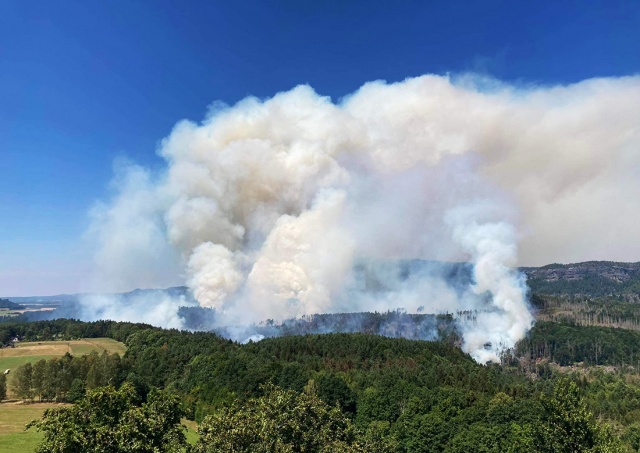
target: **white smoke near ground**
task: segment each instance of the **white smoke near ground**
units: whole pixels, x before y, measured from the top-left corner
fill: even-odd
[[[183,320],[178,313],[178,306],[192,306],[193,302],[182,296],[172,296],[160,290],[152,290],[129,294],[83,294],[81,301],[82,307],[81,318],[88,320],[99,320],[128,321],[143,322],[152,325],[179,329],[183,327]]]
[[[483,212],[476,212],[478,207],[471,208],[461,207],[452,212],[450,218],[454,226],[453,239],[469,254],[474,265],[474,284],[471,289],[476,295],[489,294],[492,302],[488,308],[479,312],[473,323],[467,323],[463,325],[464,348],[473,354],[476,359],[483,363],[490,360],[497,361],[496,353],[502,349],[512,347],[518,339],[522,339],[533,322],[533,318],[523,301],[524,278],[513,270],[517,260],[516,235],[513,226],[505,222],[477,223],[477,219],[483,217]]]
[[[434,313],[478,311],[473,321],[463,323],[463,348],[479,361],[496,360],[501,349],[513,346],[531,326],[524,281],[514,269],[519,262],[531,265],[601,258],[634,261],[640,253],[635,234],[640,215],[632,200],[640,198],[640,78],[598,79],[557,87],[518,87],[472,76],[452,78],[428,75],[392,84],[370,82],[337,104],[302,85],[265,100],[248,98],[231,107],[218,107],[200,124],[182,120],[162,143],[158,153],[167,161],[166,172],[152,177],[149,172],[133,165],[120,172],[113,201],[96,208],[91,233],[97,241],[96,262],[99,276],[113,291],[185,281],[201,306],[216,308],[220,321],[231,325],[327,312],[383,311],[400,307],[413,312],[422,309]],[[472,262],[474,283],[463,289],[452,287],[438,275],[400,276],[398,263],[412,259]],[[159,303],[153,310],[167,310],[167,325],[172,325],[176,308]],[[146,310],[126,315],[144,322]],[[518,242],[523,253],[518,261]]]

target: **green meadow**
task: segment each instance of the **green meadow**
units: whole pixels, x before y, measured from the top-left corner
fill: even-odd
[[[18,402],[13,401],[0,403],[0,452],[15,453],[33,453],[37,445],[42,439],[42,434],[32,429],[25,431],[25,425],[35,419],[40,418],[47,408],[63,407],[66,404],[52,403],[37,403],[25,404]],[[186,432],[187,440],[190,444],[195,444],[198,438],[195,422],[184,419],[181,422],[187,427],[188,431]]]
[[[22,453],[33,452],[35,448],[42,438],[42,434],[37,432],[33,429],[25,431],[25,425],[32,420],[41,417],[45,409],[55,407],[60,407],[64,404],[50,403],[41,403],[25,404],[13,402],[4,402],[0,404],[0,452]]]

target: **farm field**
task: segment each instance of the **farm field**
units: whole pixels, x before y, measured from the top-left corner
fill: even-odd
[[[50,307],[34,308],[26,307],[28,308],[18,309],[0,308],[0,318],[5,317],[15,317],[21,314],[31,312],[39,312],[50,311],[55,310],[55,307]]]
[[[17,343],[15,348],[7,348],[0,350],[0,357],[19,356],[46,355],[56,356],[63,355],[68,352],[74,355],[83,355],[95,350],[99,352],[105,350],[110,353],[117,352],[122,355],[126,349],[124,344],[108,338],[90,338],[77,340],[61,341],[23,342]]]
[[[0,308],[0,317],[14,317],[19,315],[19,313],[15,310],[10,309],[6,308]]]
[[[59,357],[68,352],[75,356],[79,356],[88,354],[95,350],[99,353],[106,351],[110,353],[118,352],[121,356],[125,352],[126,348],[124,344],[108,338],[92,338],[79,340],[61,341],[23,342],[17,344],[15,348],[6,348],[0,349],[0,373],[7,369],[14,369],[21,365],[29,362],[34,363],[42,359],[48,360],[54,357]],[[8,375],[8,385],[11,381],[11,374]],[[7,396],[11,397],[11,393]]]

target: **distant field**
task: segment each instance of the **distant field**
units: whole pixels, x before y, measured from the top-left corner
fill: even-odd
[[[0,349],[0,373],[7,369],[14,369],[19,366],[28,362],[34,363],[42,359],[48,360],[54,357],[59,357],[68,352],[75,356],[79,356],[88,354],[94,350],[100,353],[105,350],[111,353],[117,352],[121,355],[125,352],[126,348],[124,344],[108,338],[92,338],[79,340],[63,341],[22,342],[17,344],[15,348],[6,348]],[[11,380],[12,375],[9,373],[9,385]],[[7,451],[0,448],[0,452]]]
[[[58,357],[61,355],[47,355],[21,356],[12,356],[6,357],[0,354],[0,372],[3,372],[7,369],[13,370],[19,366],[28,363],[34,363],[42,359],[48,360],[54,357]]]
[[[94,350],[101,352],[105,350],[111,353],[116,352],[123,355],[126,349],[124,344],[108,338],[91,338],[78,340],[62,341],[22,342],[16,344],[16,348],[5,348],[0,350],[0,358],[11,357],[38,356],[60,356],[68,352],[74,355],[82,355],[87,354]]]
[[[12,402],[0,403],[0,452],[22,453],[33,452],[35,448],[42,438],[42,434],[37,432],[33,429],[24,432],[25,425],[32,420],[41,417],[45,409],[55,407],[63,406],[62,404],[50,403],[21,404]]]
[[[7,308],[0,308],[0,317],[14,317],[19,315],[19,314],[16,310],[12,310]]]
[[[34,312],[51,311],[55,310],[58,307],[42,307],[34,308],[29,306],[25,306],[25,308],[21,309],[0,308],[0,317],[14,317],[24,313],[30,312]]]

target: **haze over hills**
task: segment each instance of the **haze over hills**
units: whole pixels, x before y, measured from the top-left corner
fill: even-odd
[[[572,295],[599,296],[623,294],[640,294],[640,262],[628,263],[609,261],[588,261],[580,263],[563,264],[555,263],[537,267],[522,267],[518,268],[527,276],[527,284],[533,293],[556,295]],[[166,295],[172,297],[183,297],[192,301],[192,297],[187,286],[178,286],[162,289],[135,289],[130,292],[102,294],[126,299],[142,296]],[[57,303],[61,305],[77,302],[90,293],[78,293],[41,296],[0,297],[16,303]],[[471,269],[467,263],[444,263],[444,271],[449,281],[455,281],[459,284],[469,284],[471,277]],[[414,273],[418,273],[431,262],[422,260],[406,260],[399,269],[405,278]],[[370,281],[371,289],[384,290],[378,282]]]
[[[18,303],[55,303],[61,305],[78,302],[84,297],[96,294],[94,293],[76,293],[74,294],[63,294],[43,296],[29,296],[5,297],[5,299]],[[131,291],[122,293],[108,293],[104,295],[127,299],[132,297],[163,294],[173,297],[185,296],[186,298],[189,295],[188,288],[183,286],[173,287],[163,289],[135,289]]]
[[[11,301],[7,299],[4,299],[0,298],[0,309],[4,309],[13,310],[25,308],[23,306],[17,303]]]
[[[102,321],[90,323],[62,319],[41,322],[0,324],[6,338],[18,337],[27,341],[65,340],[82,336],[115,338],[128,345],[124,360],[110,356],[64,357],[68,368],[73,370],[77,387],[84,382],[88,393],[97,375],[107,382],[118,379],[155,388],[172,388],[190,411],[186,414],[204,426],[208,415],[228,406],[230,398],[237,403],[233,410],[242,410],[247,399],[261,393],[265,381],[306,395],[311,391],[322,401],[349,415],[358,426],[385,424],[379,435],[393,442],[394,448],[381,449],[376,446],[364,451],[398,453],[431,450],[435,441],[430,440],[429,449],[418,449],[424,442],[422,419],[438,421],[431,429],[441,451],[475,451],[486,443],[492,452],[507,451],[515,439],[525,439],[516,452],[572,451],[565,448],[544,449],[545,441],[534,445],[534,427],[552,425],[556,419],[545,404],[556,382],[572,382],[584,402],[562,404],[563,414],[584,413],[594,431],[600,423],[608,433],[608,442],[636,448],[639,405],[637,347],[640,336],[630,325],[613,326],[610,320],[589,318],[574,310],[576,317],[547,322],[561,304],[573,304],[578,308],[601,301],[610,309],[626,304],[640,308],[638,303],[629,304],[611,295],[600,297],[530,293],[539,319],[527,336],[500,355],[500,362],[481,366],[460,350],[463,344],[458,325],[476,313],[432,314],[411,314],[398,310],[382,313],[319,314],[281,322],[266,321],[253,326],[253,334],[240,344],[223,340],[219,335],[230,337],[239,334],[237,326],[208,333],[158,329],[148,325]],[[525,269],[531,281],[582,285],[605,278],[623,286],[637,278],[638,263],[589,262]],[[469,264],[410,261],[400,266],[405,280],[424,273],[426,268],[445,269],[454,286],[469,285],[472,274]],[[134,301],[140,296],[165,297],[167,292],[184,295],[185,287],[162,290],[138,290],[116,296]],[[184,307],[183,315],[201,321],[208,312],[215,319],[215,310],[198,306]],[[59,368],[40,366],[51,371],[52,389],[62,388]],[[370,281],[371,291],[386,291],[380,282]],[[556,399],[562,400],[564,394],[555,390]],[[75,392],[61,393],[59,401]],[[528,429],[513,429],[519,422]],[[54,364],[64,359],[54,358],[47,362]],[[621,289],[631,294],[631,285]],[[288,414],[301,411],[282,409]],[[225,428],[214,433],[233,431]],[[25,392],[19,398],[30,398]],[[573,293],[586,293],[578,288]]]
[[[388,311],[321,313],[288,319],[270,320],[245,324],[222,324],[216,310],[199,306],[185,286],[162,289],[139,289],[119,294],[70,294],[50,296],[8,297],[12,302],[26,304],[45,304],[56,309],[52,311],[24,313],[20,319],[41,320],[65,317],[87,320],[110,319],[114,311],[120,309],[127,320],[154,324],[154,320],[146,316],[145,304],[156,304],[159,299],[177,305],[175,312],[181,328],[192,330],[212,330],[224,336],[241,342],[277,336],[313,333],[344,332],[367,332],[385,336],[429,340],[452,334],[454,329],[474,318],[478,312],[455,309],[431,312],[426,294],[424,305],[408,312],[400,305]],[[623,263],[603,261],[569,264],[552,264],[540,267],[526,267],[520,269],[526,276],[535,315],[538,319],[549,320],[568,316],[579,324],[620,326],[636,329],[639,323],[635,320],[636,307],[640,319],[640,306],[636,303],[640,298],[640,263]],[[453,290],[463,293],[473,282],[473,267],[467,263],[442,263],[419,260],[407,260],[392,268],[397,269],[402,280],[429,278],[437,271]],[[382,279],[381,266],[374,268],[361,265],[357,269],[366,285],[365,291],[377,294],[393,293],[393,288],[386,286],[390,281]],[[87,308],[92,303],[98,304],[95,309]]]
[[[575,219],[582,219],[581,209],[604,196],[617,201],[631,199],[638,183],[627,150],[635,148],[636,135],[627,133],[637,124],[637,80],[596,80],[560,87],[519,87],[472,75],[461,78],[430,74],[395,83],[371,82],[336,103],[305,84],[263,99],[248,98],[234,105],[217,106],[202,122],[180,121],[157,149],[165,164],[159,169],[128,163],[117,168],[110,197],[92,209],[90,233],[95,266],[92,287],[107,290],[185,284],[194,296],[139,292],[131,295],[86,293],[64,303],[71,317],[74,303],[81,319],[142,320],[163,327],[186,328],[182,305],[214,309],[217,328],[331,313],[389,312],[401,307],[411,313],[475,313],[474,319],[459,322],[464,350],[480,362],[498,359],[499,349],[486,350],[487,344],[510,348],[531,328],[534,318],[528,305],[525,279],[513,269],[520,262],[539,263],[540,255],[580,260],[585,252],[600,256],[605,245],[618,260],[634,256],[632,235],[619,251],[620,240],[635,229],[624,227],[615,233],[616,243],[592,240],[613,208],[630,226],[637,212],[611,203],[598,203],[604,211],[584,227],[574,228]],[[445,264],[432,265],[412,258],[469,262],[472,270]],[[474,284],[465,284],[449,275],[452,269],[474,274]],[[594,282],[599,294],[615,294],[618,284]],[[532,278],[553,285],[541,290],[552,294],[562,290],[547,277]],[[591,132],[589,142],[578,139],[586,129]],[[565,224],[565,229],[551,228],[548,222]],[[578,150],[589,158],[575,161]]]

